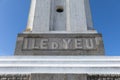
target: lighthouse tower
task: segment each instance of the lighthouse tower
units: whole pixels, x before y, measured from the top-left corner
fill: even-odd
[[[29,13],[28,23],[25,31],[22,33],[18,35],[17,43],[15,51],[15,55],[104,55],[104,48],[101,34],[97,33],[97,31],[93,29],[93,24],[92,20],[90,7],[89,0],[31,0],[30,12]]]

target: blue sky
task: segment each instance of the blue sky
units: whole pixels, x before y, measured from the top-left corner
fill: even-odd
[[[13,55],[15,47],[16,42],[17,34],[23,32],[26,26],[27,22],[28,15],[30,3],[30,0],[0,0],[0,56],[9,56]],[[100,33],[102,33],[104,42],[106,55],[111,56],[120,56],[120,0],[90,0],[91,7],[94,24],[95,29]]]

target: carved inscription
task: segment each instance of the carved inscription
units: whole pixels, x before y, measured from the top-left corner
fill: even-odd
[[[89,75],[87,79],[88,80],[120,80],[120,75]]]
[[[98,41],[96,44],[96,39],[94,38],[24,38],[23,47],[23,49],[33,49],[31,50],[35,49],[38,50],[36,49],[46,50],[50,49],[54,50],[63,49],[65,50],[70,49],[96,49],[97,44],[98,46]]]
[[[0,75],[0,80],[30,80],[30,75],[20,74],[15,74],[17,75],[13,74],[15,75],[9,74],[2,74],[4,75]]]

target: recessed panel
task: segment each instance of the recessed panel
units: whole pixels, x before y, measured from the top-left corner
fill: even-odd
[[[51,5],[51,15],[50,22],[51,20],[50,26],[50,30],[53,31],[66,31],[66,0],[52,0]]]

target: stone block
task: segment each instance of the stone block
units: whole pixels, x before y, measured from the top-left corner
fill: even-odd
[[[87,80],[87,75],[81,74],[31,74],[31,80]]]
[[[101,34],[19,34],[17,40],[17,42],[15,51],[15,55],[25,55],[23,56],[28,55],[26,56],[31,55],[29,56],[33,55],[36,56],[38,55],[43,56],[41,55],[54,56],[68,56],[85,55],[89,56],[90,55],[104,55],[104,47],[102,38]]]

